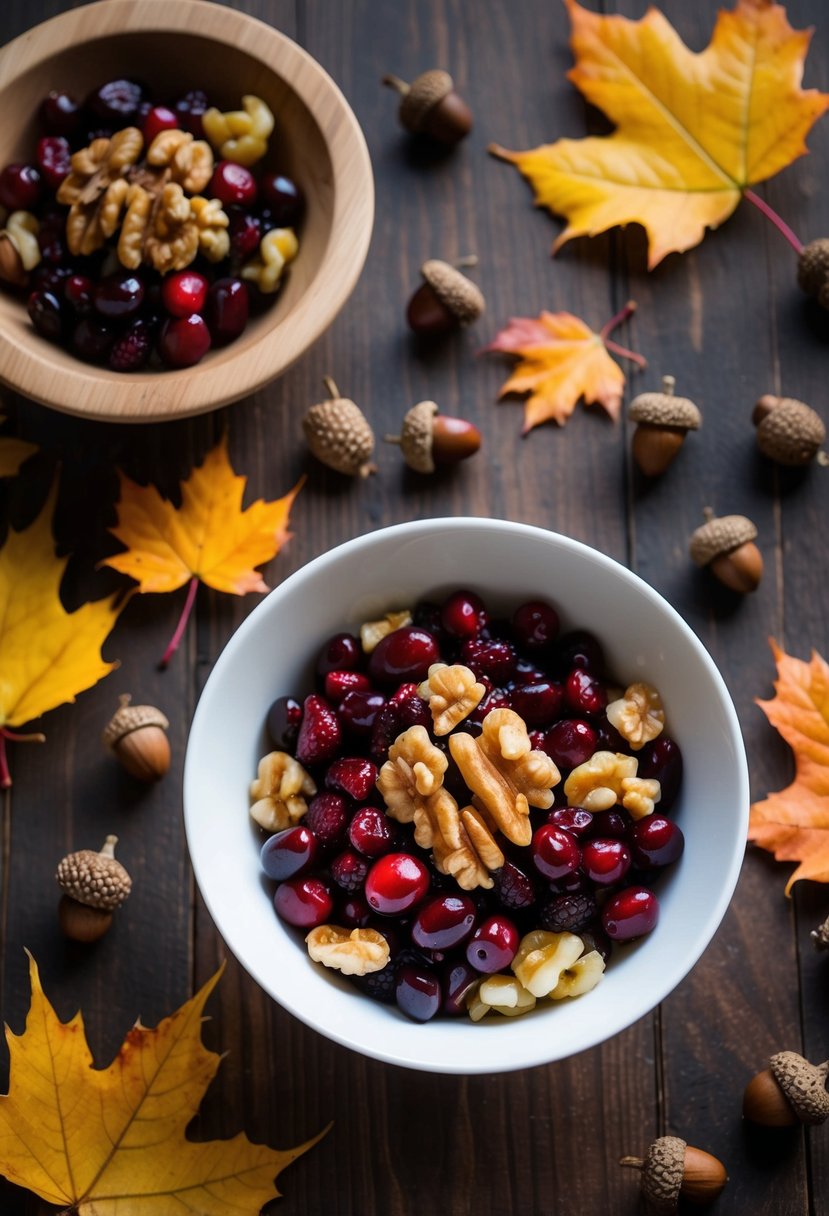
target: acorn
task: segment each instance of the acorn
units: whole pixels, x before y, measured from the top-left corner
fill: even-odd
[[[795,399],[766,394],[760,397],[753,410],[752,421],[756,428],[757,445],[762,453],[777,463],[788,466],[806,466],[817,456],[821,464],[829,460],[820,450],[826,438],[826,428],[820,416],[808,405]]]
[[[804,246],[800,252],[798,259],[797,278],[799,287],[807,295],[816,299],[821,308],[829,309],[829,238],[819,238]]]
[[[661,1136],[651,1143],[644,1158],[624,1157],[619,1160],[621,1165],[640,1169],[642,1196],[646,1211],[658,1216],[676,1211],[680,1197],[693,1204],[704,1205],[714,1202],[728,1181],[725,1168],[717,1158],[706,1152],[688,1145],[683,1139],[673,1136]]]
[[[314,456],[324,464],[344,475],[365,477],[376,472],[376,466],[371,460],[376,440],[371,427],[359,407],[352,400],[341,397],[337,386],[330,377],[324,377],[324,384],[330,398],[313,406],[306,413],[302,421],[306,441]]]
[[[705,508],[705,523],[695,530],[690,541],[690,556],[698,566],[708,567],[713,575],[724,585],[733,591],[744,594],[754,591],[761,581],[763,570],[763,561],[761,553],[753,542],[757,535],[757,528],[747,517],[740,515],[730,515],[717,518],[710,508]]]
[[[457,463],[475,454],[481,446],[481,436],[477,427],[463,419],[439,414],[439,408],[434,401],[422,401],[411,408],[404,417],[400,436],[386,435],[385,441],[400,446],[405,463],[417,473],[432,474],[437,466]]]
[[[169,722],[165,715],[155,707],[146,705],[131,706],[131,698],[127,693],[119,697],[119,707],[102,733],[102,742],[113,752],[124,768],[134,779],[149,783],[160,780],[169,769],[171,756],[169,743],[166,733],[169,727]]]
[[[675,378],[666,374],[662,379],[662,392],[645,392],[634,398],[629,407],[628,418],[637,424],[632,441],[632,456],[644,476],[655,477],[664,472],[677,454],[688,431],[698,429],[702,421],[699,409],[690,399],[674,396]]]
[[[769,1127],[793,1126],[797,1124],[818,1125],[829,1119],[829,1092],[826,1088],[829,1061],[814,1066],[802,1056],[792,1051],[784,1051],[771,1056],[768,1068],[756,1074],[746,1087],[743,1100],[743,1113],[745,1118],[754,1123]]]
[[[411,297],[406,312],[407,323],[414,333],[431,336],[444,335],[475,321],[485,311],[485,300],[479,288],[456,267],[437,259],[430,259],[421,266],[420,272],[424,281]],[[462,259],[464,265],[474,264],[475,258]]]
[[[24,286],[28,281],[29,277],[17,248],[10,236],[5,232],[0,232],[0,279],[14,286]]]
[[[424,135],[447,147],[453,147],[471,131],[473,119],[469,107],[455,91],[453,79],[449,73],[440,69],[431,69],[416,77],[410,84],[391,74],[386,75],[381,79],[383,84],[396,90],[401,97],[398,115],[401,125],[412,134]]]
[[[100,851],[82,850],[68,855],[62,859],[57,868],[56,879],[63,893],[58,911],[60,925],[63,932],[70,939],[87,943],[97,940],[105,934],[110,927],[113,913],[129,896],[132,883],[128,871],[115,859],[114,852],[118,837],[109,835]]]

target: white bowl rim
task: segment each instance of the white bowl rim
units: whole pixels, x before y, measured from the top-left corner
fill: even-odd
[[[247,959],[243,941],[224,937],[208,880],[208,850],[203,845],[196,808],[195,754],[223,670],[232,663],[247,634],[259,618],[269,614],[287,590],[294,591],[347,551],[352,555],[372,546],[379,538],[398,538],[402,542],[446,528],[470,531],[483,530],[509,537],[531,536],[563,546],[627,582],[669,618],[695,652],[718,694],[734,747],[739,803],[734,812],[746,840],[750,800],[748,767],[738,717],[725,682],[707,649],[681,615],[648,583],[614,559],[577,540],[538,526],[489,517],[437,517],[381,527],[342,543],[306,563],[270,592],[238,627],[219,656],[203,688],[190,729],[184,766],[183,789],[185,831],[196,883],[219,933],[238,961],[266,993],[306,1025],[336,1043],[382,1062],[443,1074],[475,1075],[539,1066],[583,1052],[625,1030],[657,1007],[692,970],[716,933],[727,910],[740,875],[744,850],[734,850],[718,895],[699,922],[695,948],[683,953],[679,965],[663,969],[653,982],[646,1008],[615,1022],[610,1018],[610,1032],[592,1035],[572,1049],[558,1051],[551,1042],[540,1054],[536,1035],[525,1035],[526,1049],[512,1047],[510,1062],[504,1066],[481,1051],[480,1064],[453,1060],[422,1060],[415,1051],[405,1058],[380,1044],[343,1034],[313,1016],[305,1004],[293,1000],[291,992],[277,992]],[[411,1027],[416,1044],[418,1027]]]

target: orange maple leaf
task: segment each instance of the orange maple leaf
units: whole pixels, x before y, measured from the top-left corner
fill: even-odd
[[[509,152],[494,144],[491,153],[514,164],[534,187],[537,203],[568,219],[567,226],[554,245],[554,250],[575,236],[597,234],[616,226],[640,223],[648,235],[650,269],[669,253],[685,251],[702,241],[706,228],[715,228],[731,215],[743,196],[770,213],[749,187],[772,176],[808,151],[804,137],[829,105],[829,95],[799,87],[812,31],[795,31],[789,24],[783,7],[768,0],[738,0],[734,11],[719,13],[709,46],[699,54],[688,50],[664,15],[652,7],[641,20],[596,14],[581,7],[576,0],[565,0],[572,23],[572,46],[577,65],[567,74],[588,100],[604,112],[617,128],[610,136],[562,140],[524,152]],[[797,243],[778,216],[770,216],[787,238]]]
[[[579,318],[567,312],[553,313],[542,311],[538,318],[513,318],[483,351],[508,353],[521,359],[516,369],[500,389],[499,398],[512,394],[530,393],[525,405],[523,435],[547,420],[564,426],[582,396],[587,405],[599,403],[615,421],[620,411],[625,380],[624,372],[608,353],[610,349],[643,367],[647,364],[642,357],[610,340],[609,333],[636,309],[631,301],[596,334]]]
[[[192,609],[199,581],[221,592],[239,595],[270,590],[256,567],[272,559],[291,535],[287,530],[291,507],[304,481],[304,476],[290,492],[276,501],[258,500],[245,509],[241,508],[247,478],[235,474],[230,464],[225,436],[181,484],[182,504],[178,509],[153,486],[141,487],[122,474],[117,526],[110,530],[128,549],[107,559],[103,563],[137,580],[140,593],[170,592],[189,585],[182,615],[160,665],[166,666],[179,643]]]
[[[774,699],[757,702],[769,720],[795,752],[795,779],[788,787],[751,806],[748,838],[773,854],[777,860],[801,862],[788,880],[785,890],[788,896],[794,883],[803,878],[829,883],[829,664],[814,650],[809,664],[790,656],[771,639],[771,645],[778,671]]]
[[[10,1059],[9,1094],[0,1097],[0,1174],[77,1216],[167,1216],[174,1211],[200,1216],[256,1216],[265,1202],[279,1195],[274,1182],[279,1172],[314,1145],[328,1129],[296,1148],[281,1151],[251,1143],[243,1133],[230,1140],[196,1143],[184,1135],[222,1058],[204,1047],[201,1038],[204,1005],[223,971],[222,967],[191,1000],[152,1030],[136,1022],[110,1067],[95,1070],[80,1012],[67,1023],[60,1023],[41,986],[37,965],[30,954],[31,1005],[23,1035],[6,1030]]]

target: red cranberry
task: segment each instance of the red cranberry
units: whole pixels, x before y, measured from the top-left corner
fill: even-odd
[[[101,86],[86,99],[86,107],[92,114],[105,123],[111,123],[117,128],[122,128],[131,124],[136,117],[140,105],[143,99],[143,89],[137,82],[124,79],[108,81]]]
[[[340,903],[337,918],[343,925],[349,928],[363,928],[367,926],[371,918],[371,910],[363,895],[355,892]]]
[[[587,929],[581,930],[579,935],[583,941],[585,954],[595,950],[600,954],[606,964],[612,952],[612,943],[600,925],[594,923]]]
[[[429,873],[424,863],[409,854],[401,853],[389,853],[377,860],[369,872],[365,886],[366,897],[371,907],[381,915],[398,915],[411,909],[423,899],[428,892],[430,883]]]
[[[527,684],[533,684],[545,681],[548,677],[535,663],[528,660],[519,658],[516,662],[512,678],[513,683],[517,686],[521,686]]]
[[[147,364],[151,356],[154,338],[154,327],[143,318],[138,317],[131,325],[114,343],[109,353],[109,366],[114,370],[125,373],[138,371]]]
[[[0,173],[0,204],[10,211],[23,210],[30,211],[38,204],[41,194],[41,175],[36,167],[24,164],[14,163],[6,166]]]
[[[476,638],[465,641],[460,652],[459,661],[470,668],[477,677],[485,675],[497,684],[505,684],[512,679],[516,668],[516,657],[514,649],[509,642],[501,640],[484,640]]]
[[[458,1016],[466,1013],[466,1001],[471,991],[480,981],[480,973],[463,960],[446,963],[442,976],[442,1012],[451,1016]]]
[[[432,726],[432,717],[426,702],[413,693],[408,695],[402,700],[398,701],[396,695],[378,712],[371,732],[370,753],[372,757],[378,764],[385,761],[390,746],[399,734],[415,725],[423,725],[428,731]]]
[[[297,877],[281,883],[274,894],[274,907],[280,918],[292,925],[303,928],[314,928],[327,922],[333,910],[333,899],[329,888],[321,879],[312,877]]]
[[[671,738],[663,734],[643,747],[637,754],[639,759],[638,777],[659,780],[661,788],[660,810],[669,810],[674,805],[681,786],[683,769],[682,754],[678,744]]]
[[[232,255],[239,262],[245,261],[258,251],[262,235],[261,223],[256,216],[240,208],[231,208],[229,212],[229,225],[228,230]]]
[[[302,707],[296,699],[288,696],[277,697],[268,710],[266,721],[267,732],[276,748],[283,751],[294,752],[302,719]]]
[[[107,361],[111,349],[114,343],[116,334],[111,325],[104,321],[90,317],[81,319],[75,327],[72,334],[71,343],[73,351],[79,358],[92,363],[102,363]]]
[[[232,161],[222,160],[216,164],[211,180],[207,188],[207,195],[212,198],[218,198],[223,205],[236,205],[251,207],[256,200],[257,188],[255,180],[249,169]]]
[[[140,309],[144,296],[144,283],[135,275],[129,272],[110,275],[100,281],[96,286],[93,301],[95,311],[106,320],[118,321],[133,315]]]
[[[62,340],[64,329],[64,315],[60,298],[51,291],[35,291],[29,295],[27,306],[29,316],[37,332],[49,341],[58,342]]]
[[[369,676],[378,683],[387,685],[408,681],[419,681],[426,677],[430,665],[438,661],[440,657],[436,641],[430,633],[418,627],[408,626],[395,630],[381,639],[371,654],[369,661]]]
[[[461,944],[473,930],[477,912],[474,900],[466,895],[444,894],[431,900],[420,908],[412,926],[412,939],[417,946],[432,950],[448,950]]]
[[[583,871],[579,870],[563,876],[559,879],[550,883],[550,890],[553,895],[583,893],[589,891],[589,883]]]
[[[453,637],[465,639],[476,638],[487,623],[487,614],[482,600],[475,593],[463,590],[455,592],[444,601],[441,611],[441,621],[444,630]]]
[[[466,947],[466,957],[469,964],[479,972],[490,974],[503,970],[511,964],[517,952],[520,941],[520,933],[513,921],[502,915],[496,915],[488,918],[479,925]]]
[[[556,648],[556,658],[558,666],[563,670],[568,672],[574,668],[580,668],[597,675],[603,671],[605,664],[602,646],[595,635],[585,630],[577,630],[566,634],[561,637]]]
[[[349,893],[353,893],[361,889],[368,873],[370,864],[366,857],[351,849],[347,849],[336,857],[331,863],[330,868],[331,877],[338,886]]]
[[[67,93],[60,91],[52,91],[42,100],[40,108],[40,118],[44,129],[47,133],[63,136],[72,136],[79,125],[80,109],[77,102]]]
[[[598,886],[609,886],[621,880],[629,870],[631,863],[631,852],[623,841],[615,838],[597,837],[585,843],[582,850],[582,864],[587,877]]]
[[[316,675],[323,679],[330,671],[351,670],[358,668],[363,658],[363,653],[359,639],[350,633],[342,632],[334,635],[325,642],[318,654],[316,664]]]
[[[539,920],[542,928],[550,932],[566,932],[577,933],[584,928],[596,917],[598,909],[594,897],[586,891],[557,895],[541,908]]]
[[[629,744],[612,724],[604,717],[596,724],[597,740],[597,750],[610,751],[615,753],[630,754],[631,750]]]
[[[49,189],[56,191],[70,171],[71,149],[68,140],[61,136],[49,135],[38,140],[36,154],[39,168],[46,184]]]
[[[615,941],[624,941],[639,937],[653,930],[659,918],[659,906],[656,896],[647,888],[634,886],[626,888],[611,897],[605,904],[602,911],[602,925],[608,936]]]
[[[365,806],[358,809],[351,820],[348,830],[348,838],[353,848],[365,856],[373,858],[380,857],[391,852],[398,840],[396,826],[382,810],[371,806]]]
[[[543,749],[559,768],[567,770],[574,768],[590,759],[596,750],[596,733],[593,727],[585,721],[569,719],[564,719],[554,724],[545,735]]]
[[[88,316],[92,310],[92,305],[95,289],[95,284],[91,278],[81,274],[69,275],[64,281],[63,286],[64,298],[76,317]]]
[[[348,796],[356,802],[364,802],[374,790],[377,777],[377,767],[371,760],[361,757],[341,757],[333,761],[326,773],[325,782],[327,787]]]
[[[607,707],[607,691],[597,678],[585,669],[576,668],[568,674],[565,686],[565,697],[570,710],[575,714],[592,716],[600,713]]]
[[[634,863],[643,869],[667,866],[677,861],[684,849],[684,837],[682,831],[675,822],[659,815],[651,815],[633,824],[629,833]]]
[[[204,137],[203,114],[209,107],[209,101],[206,94],[200,90],[190,90],[175,105],[174,109],[181,127],[192,134],[195,138],[200,139]]]
[[[349,734],[359,738],[370,736],[378,714],[384,707],[386,703],[382,694],[357,690],[347,691],[340,704],[338,712],[342,726]]]
[[[398,1006],[402,1012],[415,1021],[426,1022],[436,1015],[441,1006],[441,986],[436,974],[426,967],[420,967],[406,964],[397,971],[395,979],[395,998]]]
[[[492,710],[502,708],[511,708],[511,694],[504,688],[490,688],[477,706],[466,719],[464,725],[471,724],[480,724]],[[486,685],[488,681],[485,676],[480,681]]]
[[[143,131],[145,146],[149,147],[158,134],[165,130],[179,128],[179,120],[177,115],[167,107],[160,104],[149,109],[143,121]]]
[[[281,228],[287,227],[296,228],[302,220],[305,203],[302,191],[291,179],[279,174],[264,174],[259,183],[260,195],[269,214],[270,227]]]
[[[311,694],[304,700],[302,721],[299,732],[296,750],[296,758],[303,764],[313,764],[328,761],[334,758],[339,750],[341,741],[341,729],[335,711],[319,696]]]
[[[535,901],[536,897],[535,887],[530,877],[517,866],[507,859],[503,866],[493,874],[495,894],[502,906],[514,910],[530,907]]]
[[[628,836],[632,821],[626,810],[609,810],[600,814],[594,821],[593,827],[595,836],[606,837],[625,840]]]
[[[211,342],[209,330],[203,318],[196,313],[184,318],[170,318],[162,329],[159,341],[159,352],[166,365],[173,368],[185,368],[193,366],[199,362],[210,348]]]
[[[511,706],[528,726],[539,726],[550,722],[559,715],[564,698],[562,684],[545,680],[540,682],[524,684],[513,689],[510,695]]]
[[[538,871],[547,879],[556,880],[577,871],[581,863],[581,852],[575,837],[565,830],[553,824],[547,823],[538,828],[533,835],[531,846],[533,863]]]
[[[592,813],[580,807],[566,807],[551,810],[548,815],[548,822],[566,830],[579,839],[589,833],[594,822],[594,817]]]
[[[201,313],[205,306],[209,285],[205,276],[191,269],[186,269],[168,275],[163,279],[161,291],[164,306],[171,315],[182,318]]]
[[[345,844],[350,815],[346,800],[338,794],[324,793],[314,797],[310,803],[303,822],[307,828],[313,832],[320,844],[328,848],[340,848]]]
[[[557,637],[560,625],[559,616],[555,608],[545,601],[530,601],[519,606],[513,614],[512,625],[519,646],[530,651],[537,651],[549,646]]]
[[[317,839],[307,826],[299,824],[272,835],[262,846],[260,857],[262,868],[269,878],[280,881],[296,876],[308,868],[314,863],[318,850]]]
[[[342,701],[346,694],[351,691],[370,692],[371,686],[368,677],[358,671],[339,670],[326,673],[324,681],[324,692],[327,699],[336,703]]]
[[[241,279],[228,277],[216,280],[209,289],[205,315],[214,345],[219,347],[229,344],[241,335],[248,322],[250,303],[250,298],[247,286]]]

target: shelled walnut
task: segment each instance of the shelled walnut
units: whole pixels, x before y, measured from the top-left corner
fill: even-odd
[[[210,146],[205,140],[195,140],[192,134],[178,129],[170,129],[159,132],[153,140],[146,154],[147,164],[155,168],[169,169],[172,181],[182,186],[188,193],[197,194],[207,186],[213,174],[214,160]]]
[[[242,97],[243,109],[223,113],[213,106],[206,110],[202,118],[204,131],[210,142],[223,158],[249,168],[267,153],[268,140],[274,128],[274,116],[264,100],[254,95],[246,95]]]
[[[351,930],[332,925],[322,925],[313,929],[305,938],[310,959],[348,975],[365,975],[382,970],[389,963],[390,953],[389,943],[381,933],[371,928],[355,928]]]
[[[664,729],[665,715],[660,696],[656,688],[643,682],[636,682],[628,686],[622,697],[609,703],[606,710],[608,720],[631,746],[636,751],[657,737]]]
[[[476,708],[486,693],[486,687],[477,680],[475,674],[465,665],[437,663],[429,667],[427,678],[418,688],[418,695],[428,702],[433,721],[434,733],[439,736],[448,734]]]
[[[143,146],[143,136],[138,128],[127,127],[108,138],[96,139],[72,155],[70,172],[57,190],[57,201],[70,207],[66,230],[70,253],[86,255],[93,253],[116,231],[127,194],[127,174],[139,159]]]
[[[300,820],[307,810],[306,799],[315,795],[317,791],[316,784],[300,763],[286,752],[273,751],[259,761],[257,778],[251,783],[250,796],[254,800],[250,810],[251,817],[264,829],[271,832],[281,831]]]

